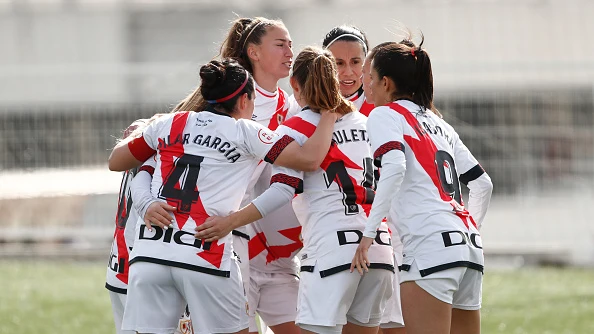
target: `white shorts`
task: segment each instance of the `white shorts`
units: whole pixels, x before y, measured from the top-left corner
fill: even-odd
[[[258,332],[255,316],[256,311],[267,326],[272,326],[295,321],[297,312],[297,302],[299,287],[299,278],[294,275],[282,273],[266,273],[251,269],[250,272],[250,280],[248,296],[248,302],[250,306],[250,332]]]
[[[133,330],[142,333],[171,334],[177,328],[180,317],[187,303],[191,316],[195,334],[220,333],[232,333],[248,328],[247,302],[243,289],[239,268],[236,261],[232,259],[229,278],[211,275],[190,270],[146,262],[136,262],[130,266],[128,294],[122,329]]]
[[[449,304],[454,308],[465,310],[478,310],[481,308],[482,296],[482,284],[483,276],[481,272],[476,270],[465,267],[457,267],[444,270],[433,273],[422,278],[415,261],[414,260],[409,270],[400,272],[400,282],[414,281],[419,286],[437,299]]]
[[[315,332],[326,332],[330,333],[342,330],[342,326],[349,322],[363,326],[374,327],[379,325],[386,302],[392,293],[392,279],[395,273],[384,269],[373,269],[361,276],[355,271],[351,273],[347,270],[321,278],[318,267],[314,265],[313,272],[302,271],[300,277],[300,284],[296,324],[303,328]],[[325,329],[313,327],[328,327]]]
[[[393,278],[392,283],[393,289],[392,296],[388,300],[383,314],[381,320],[380,328],[399,328],[404,327],[404,323],[401,304],[399,280],[399,272],[397,271]]]
[[[126,331],[122,330],[122,321],[123,319],[127,295],[125,294],[118,293],[111,291],[109,291],[114,319],[117,334],[135,334],[135,331]]]

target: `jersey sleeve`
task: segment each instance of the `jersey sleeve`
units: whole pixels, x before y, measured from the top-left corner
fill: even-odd
[[[141,136],[130,141],[128,144],[130,151],[135,158],[140,161],[145,161],[156,153],[158,145],[159,134],[166,125],[171,123],[172,115],[174,114],[168,114],[158,118],[149,124],[143,131]]]
[[[158,200],[151,195],[151,183],[153,174],[155,170],[156,164],[155,156],[151,156],[139,169],[138,172],[132,181],[130,190],[133,202],[133,205],[141,218],[145,217],[147,209],[154,202]]]
[[[370,114],[367,121],[367,130],[369,134],[371,148],[373,153],[374,163],[377,167],[381,167],[381,161],[383,156],[387,153],[393,150],[398,150],[404,153],[405,148],[404,146],[403,125],[399,115],[389,108],[382,106],[374,109]]]
[[[480,177],[485,171],[459,137],[457,137],[455,142],[454,151],[454,156],[456,167],[459,177],[460,182],[466,185],[470,182]]]
[[[274,165],[272,169],[271,185],[278,183],[287,185],[294,189],[295,194],[299,194],[303,192],[303,184],[304,172],[276,165]],[[293,129],[285,126],[280,126],[277,130],[278,136],[288,137],[300,144],[303,145],[307,139],[307,137]]]
[[[477,227],[480,229],[489,206],[493,187],[492,181],[485,171],[459,137],[458,137],[455,143],[454,152],[454,157],[457,170],[459,174],[459,181],[464,184],[469,188],[469,199],[467,207],[469,212],[477,224]]]
[[[242,132],[245,149],[252,155],[269,163],[273,164],[276,159],[281,153],[294,139],[289,136],[280,134],[265,127],[251,120],[239,120],[238,123]]]

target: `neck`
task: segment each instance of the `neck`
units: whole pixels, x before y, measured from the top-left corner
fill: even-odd
[[[268,74],[260,72],[261,71],[254,71],[253,75],[256,82],[260,87],[269,92],[275,92],[277,89],[278,79]]]

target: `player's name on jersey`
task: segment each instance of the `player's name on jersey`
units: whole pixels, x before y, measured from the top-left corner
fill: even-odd
[[[183,145],[188,145],[193,144],[198,145],[216,150],[221,153],[231,162],[236,162],[241,156],[240,152],[236,152],[237,147],[226,141],[223,141],[220,137],[216,136],[198,134],[192,138],[190,133],[183,133],[185,134],[180,134],[173,138],[169,135],[159,139],[158,149],[161,150],[171,145],[175,145],[180,143]]]
[[[334,131],[333,136],[334,140],[337,144],[341,144],[351,142],[365,141],[368,142],[367,131],[362,129],[354,129],[346,130],[342,130]]]
[[[453,148],[453,136],[452,136],[444,129],[443,129],[438,125],[432,125],[423,121],[422,124],[425,130],[430,133],[435,135],[439,135],[441,136],[448,142],[449,146]]]

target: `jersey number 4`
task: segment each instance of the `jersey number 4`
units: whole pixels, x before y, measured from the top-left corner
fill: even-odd
[[[345,214],[350,215],[359,214],[359,204],[372,204],[375,194],[373,188],[372,190],[374,179],[372,158],[365,158],[363,171],[364,175],[364,179],[361,185],[356,185],[355,180],[349,175],[347,170],[343,161],[335,161],[329,164],[325,172],[326,186],[329,188],[332,183],[336,182],[343,194],[343,204],[345,207]]]
[[[167,177],[160,192],[159,197],[171,201],[177,202],[178,212],[190,214],[192,204],[197,202],[199,197],[199,192],[197,189],[197,182],[200,170],[200,165],[204,158],[200,156],[185,154],[175,160],[174,167]]]

